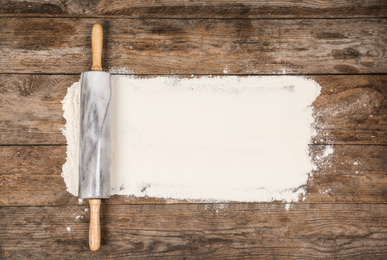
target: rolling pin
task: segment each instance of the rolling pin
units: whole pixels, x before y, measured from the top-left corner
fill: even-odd
[[[97,251],[100,247],[101,236],[100,227],[100,219],[99,215],[100,209],[101,199],[107,199],[110,195],[110,162],[111,158],[110,147],[111,118],[110,105],[111,97],[110,74],[106,72],[102,72],[101,59],[102,53],[103,33],[101,24],[94,24],[92,31],[92,54],[93,58],[91,71],[81,73],[80,114],[80,126],[79,189],[78,196],[83,199],[89,199],[90,211],[89,244],[91,251]]]

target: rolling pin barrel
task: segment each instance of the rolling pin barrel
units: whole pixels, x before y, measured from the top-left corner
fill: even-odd
[[[82,198],[97,199],[110,198],[110,135],[111,129],[110,120],[111,116],[110,109],[111,92],[110,83],[110,74],[106,72],[89,71],[81,74],[81,100],[80,129],[80,140],[79,197]]]

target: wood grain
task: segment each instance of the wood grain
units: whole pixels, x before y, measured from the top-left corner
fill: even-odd
[[[92,64],[91,71],[102,71],[102,67],[101,63],[102,57],[103,37],[103,30],[101,25],[99,24],[94,24],[92,31]]]
[[[314,175],[305,186],[306,192],[305,196],[300,198],[299,203],[387,203],[387,179],[386,174],[379,175],[375,174],[353,174],[332,173],[328,174],[323,173]],[[0,206],[19,206],[64,205],[77,205],[83,203],[66,191],[66,187],[62,177],[58,175],[9,176],[0,176]],[[173,199],[162,199],[150,197],[143,197],[121,196],[116,195],[110,199],[105,201],[104,204],[146,204],[197,203],[203,203],[207,201],[196,200],[192,201]],[[273,201],[280,203],[282,201]]]
[[[387,87],[387,75],[332,76],[308,76],[320,84],[322,88],[321,94],[314,103],[316,122],[318,134],[311,142],[315,144],[387,144]],[[0,120],[0,144],[4,145],[37,144],[48,144],[65,145],[66,141],[62,133],[65,122],[63,115],[61,100],[63,100],[69,86],[80,79],[78,75],[0,75],[0,114],[4,115]]]
[[[385,17],[387,12],[387,5],[385,1],[381,0],[356,1],[350,0],[318,1],[319,0],[297,1],[273,0],[272,1],[256,0],[214,0],[194,1],[172,0],[151,1],[131,0],[133,1],[115,0],[94,0],[84,1],[64,0],[60,1],[36,0],[26,0],[22,1],[12,0],[0,0],[1,7],[0,14],[5,15],[38,15],[47,16],[51,15],[60,16],[68,15],[77,16],[105,16],[137,18],[322,18],[343,18],[366,17]]]
[[[92,253],[88,249],[87,233],[89,219],[88,206],[36,207],[0,207],[0,228],[8,233],[0,232],[2,248],[0,257],[17,259],[24,258],[38,258],[42,256],[51,259],[108,259],[112,258],[153,259],[247,259],[295,258],[312,259],[318,258],[363,259],[383,259],[387,252],[387,204],[291,204],[287,212],[284,204],[194,204],[172,205],[102,205],[102,245],[100,251]]]
[[[321,145],[311,145],[310,150],[312,158],[318,169],[313,172],[305,186],[306,193],[304,198],[300,198],[300,203],[320,203],[324,202],[337,203],[387,203],[387,161],[385,160],[387,152],[387,146],[338,145],[334,146],[334,153],[324,157],[324,153],[327,146]],[[58,147],[42,146],[18,146],[8,147],[0,146],[0,199],[0,206],[50,205],[78,205],[78,199],[68,193],[63,179],[60,175],[62,166],[66,157],[66,147],[62,146]],[[170,203],[186,203],[186,201],[158,199],[146,197],[138,198],[122,196],[115,196],[108,200],[104,200],[104,203],[113,204]],[[28,171],[18,170],[18,166],[29,164]],[[34,156],[25,156],[31,153]]]
[[[14,176],[25,175],[59,175],[62,171],[62,166],[66,160],[66,146],[31,146],[0,146],[0,175],[10,175]]]
[[[0,259],[282,259],[387,259],[387,191],[386,187],[387,153],[387,61],[387,2],[383,0],[334,0],[330,1],[310,0],[293,1],[281,0],[206,0],[202,1],[168,0],[149,1],[99,0],[0,0],[0,158]],[[322,93],[315,103],[318,134],[310,146],[317,168],[305,186],[306,196],[297,203],[189,203],[183,201],[115,196],[102,206],[102,246],[100,251],[91,253],[88,248],[89,207],[67,192],[61,174],[61,168],[66,159],[66,141],[61,133],[64,123],[60,102],[71,84],[79,79],[80,73],[89,69],[91,64],[90,30],[97,21],[104,26],[104,68],[116,74],[172,75],[183,77],[194,75],[223,75],[300,74],[316,80],[322,87]],[[334,144],[334,153],[324,158],[326,144]]]
[[[101,242],[101,237],[100,216],[100,211],[101,199],[91,199],[89,200],[90,210],[90,214],[89,235],[89,246],[91,251],[95,251],[99,250]]]
[[[0,21],[4,26],[0,27],[0,72],[7,73],[79,74],[89,69],[91,53],[90,42],[90,31],[94,23],[100,22],[104,28],[105,42],[103,63],[106,69],[119,68],[127,73],[146,74],[224,74],[224,70],[231,74],[353,74],[386,73],[387,69],[387,19],[282,19],[278,20],[234,19],[119,19],[109,20],[66,18],[3,18]]]

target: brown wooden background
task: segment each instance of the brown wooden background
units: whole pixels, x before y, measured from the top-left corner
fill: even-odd
[[[257,259],[292,258],[357,259],[387,259],[387,251],[387,4],[385,0],[348,0],[252,1],[208,0],[204,1],[162,0],[156,1],[82,0],[0,0],[0,258],[67,259],[163,259]],[[60,130],[64,125],[61,103],[68,87],[79,79],[80,73],[89,69],[91,61],[90,30],[95,22],[102,23],[105,34],[103,67],[121,73],[145,76],[164,75],[222,75],[226,67],[229,75],[268,75],[277,74],[304,75],[317,81],[322,87],[322,93],[315,103],[318,135],[310,145],[312,156],[317,159],[328,145],[333,145],[335,153],[319,161],[318,168],[305,186],[307,192],[305,198],[285,209],[285,203],[194,203],[116,196],[104,203],[102,210],[102,248],[93,254],[88,248],[88,206],[66,192],[60,170],[66,158],[66,141]]]

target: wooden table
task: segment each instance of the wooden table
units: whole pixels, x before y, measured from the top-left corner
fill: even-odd
[[[355,1],[351,0],[317,1],[243,1],[211,0],[201,1],[163,0],[146,3],[142,1],[104,0],[81,1],[1,0],[0,5],[0,241],[0,258],[69,259],[160,259],[164,258],[187,259],[232,259],[311,258],[386,259],[387,253],[387,74],[387,2],[383,0]],[[88,206],[67,192],[60,170],[66,159],[66,141],[61,132],[65,122],[60,102],[71,84],[79,79],[80,73],[89,69],[91,60],[90,31],[95,22],[101,23],[105,31],[104,67],[118,74],[132,74],[148,77],[158,75],[235,75],[303,75],[316,81],[322,86],[322,93],[314,103],[318,134],[310,144],[311,156],[318,159],[329,144],[334,148],[334,153],[318,161],[318,168],[310,177],[305,187],[307,191],[305,199],[287,206],[278,200],[268,203],[196,203],[116,196],[106,202],[102,209],[102,247],[97,253],[88,250]]]

